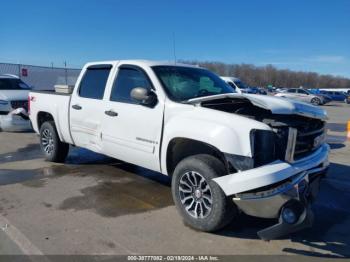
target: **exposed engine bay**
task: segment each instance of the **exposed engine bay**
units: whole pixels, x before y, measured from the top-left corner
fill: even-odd
[[[281,160],[293,161],[304,157],[313,152],[324,142],[325,136],[325,121],[309,117],[298,115],[291,115],[273,114],[270,110],[254,105],[250,100],[243,98],[223,98],[201,102],[201,106],[212,109],[240,115],[247,117],[266,124],[272,128],[273,132],[262,131],[257,130],[255,134],[251,134],[254,151],[254,167],[260,166],[278,159]],[[287,159],[288,142],[289,144],[291,139],[290,135],[293,130],[296,137],[296,142],[292,149],[292,156]]]

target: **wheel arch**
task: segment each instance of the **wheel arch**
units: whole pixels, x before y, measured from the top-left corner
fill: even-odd
[[[56,129],[56,130],[61,141],[63,141],[61,132],[60,131],[58,127],[57,129],[57,122],[53,114],[50,113],[45,111],[39,111],[37,114],[37,126],[39,133],[41,128],[42,124],[48,121],[50,121],[54,122]]]
[[[175,137],[170,140],[166,152],[166,170],[168,175],[171,176],[176,166],[179,162],[187,157],[194,155],[201,154],[206,154],[211,155],[217,158],[221,162],[222,162],[224,166],[227,173],[229,173],[229,167],[223,152],[214,146],[205,142],[189,138],[179,137]]]
[[[47,121],[51,121],[55,122],[54,118],[52,114],[44,111],[40,111],[39,113],[38,111],[37,118],[37,127],[39,131],[43,123]]]

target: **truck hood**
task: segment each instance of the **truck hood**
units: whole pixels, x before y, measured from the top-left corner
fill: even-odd
[[[231,98],[235,99],[239,98],[246,99],[256,106],[269,110],[274,114],[293,115],[298,115],[325,120],[327,119],[327,114],[325,110],[316,106],[302,102],[294,100],[289,99],[270,96],[249,94],[227,93],[229,94],[223,94],[203,97],[191,99],[186,102],[193,104],[201,104],[201,102],[219,99],[226,98]]]
[[[28,95],[30,91],[31,90],[0,90],[0,99],[3,100],[11,101],[16,100],[26,100],[28,99]]]

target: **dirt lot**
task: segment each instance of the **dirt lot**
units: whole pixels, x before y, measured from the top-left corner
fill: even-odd
[[[332,149],[330,175],[322,182],[320,195],[314,206],[316,219],[314,227],[279,240],[265,242],[257,239],[256,232],[274,222],[241,215],[230,226],[215,234],[211,234],[195,231],[184,225],[172,202],[168,177],[77,148],[72,149],[66,164],[54,164],[44,161],[39,149],[37,136],[32,133],[0,133],[0,254],[184,254],[302,254],[308,256],[343,256],[350,255],[350,150],[350,144],[346,139],[346,123],[350,118],[350,106],[333,104],[324,107],[329,113],[328,140]]]

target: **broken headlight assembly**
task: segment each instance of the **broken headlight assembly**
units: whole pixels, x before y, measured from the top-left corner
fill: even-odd
[[[251,146],[254,163],[254,167],[258,167],[272,162],[277,159],[276,154],[276,133],[272,131],[267,130],[263,130],[253,129],[250,134]]]
[[[272,162],[277,159],[276,154],[276,135],[273,131],[253,129],[250,134],[251,147],[252,153],[252,157],[230,154],[225,154],[225,157],[230,166],[231,171],[235,170],[236,171],[243,171],[247,170],[264,165],[268,163]]]

